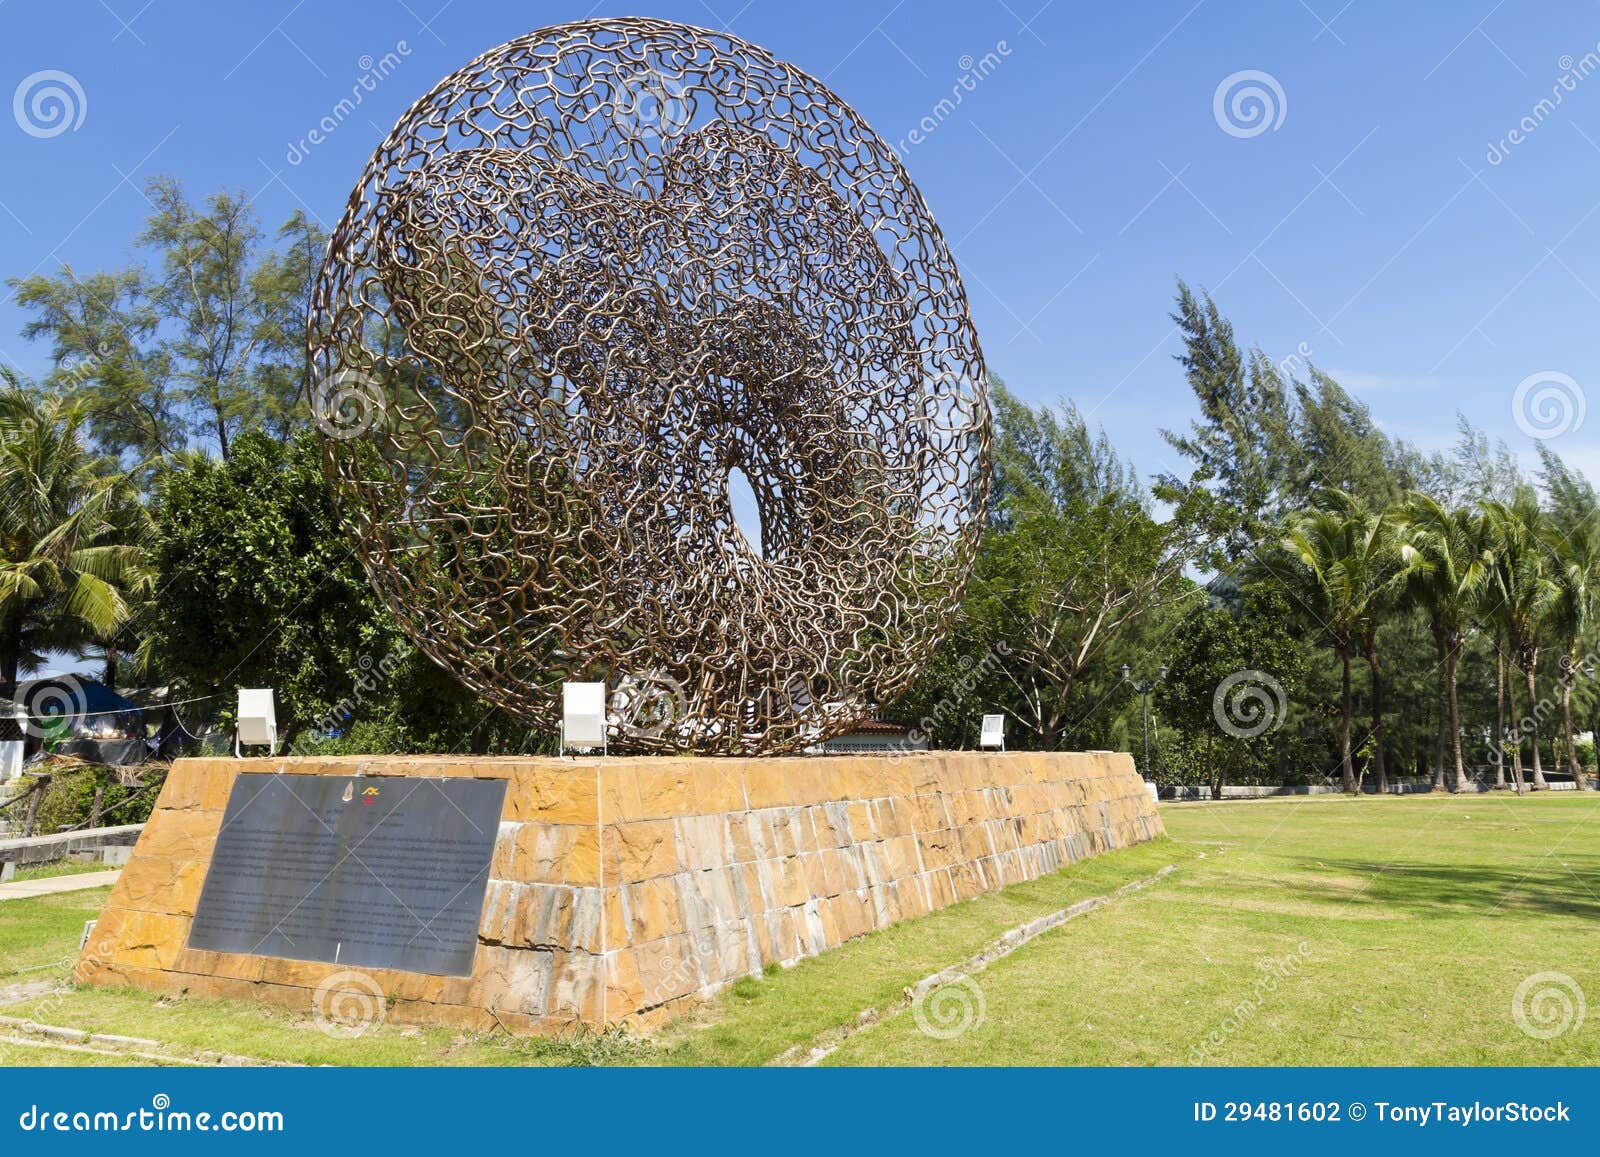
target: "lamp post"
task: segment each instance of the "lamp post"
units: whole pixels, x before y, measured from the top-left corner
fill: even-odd
[[[1149,713],[1148,708],[1149,694],[1158,683],[1166,679],[1169,669],[1166,665],[1159,666],[1156,679],[1133,680],[1131,665],[1124,664],[1121,670],[1124,681],[1130,683],[1135,691],[1140,694],[1142,703],[1144,763],[1143,774],[1146,780],[1151,780],[1149,741]]]

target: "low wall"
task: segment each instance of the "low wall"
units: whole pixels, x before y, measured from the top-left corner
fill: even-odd
[[[306,1011],[319,985],[346,970],[334,964],[189,949],[188,935],[230,789],[241,770],[362,778],[360,784],[382,784],[385,777],[466,776],[509,780],[489,873],[472,976],[459,978],[368,968],[360,980],[386,995],[392,1019],[535,1031],[628,1021],[650,1025],[770,962],[790,963],[868,932],[1005,885],[1036,878],[1074,861],[1163,834],[1155,806],[1127,754],[934,753],[891,758],[863,756],[749,759],[626,758],[449,760],[420,757],[179,760],[77,966],[80,982],[267,1000]]]
[[[81,830],[73,832],[27,837],[0,837],[0,862],[24,865],[50,862],[64,858],[74,853],[92,851],[111,846],[127,846],[135,843],[144,825],[135,824]]]
[[[1230,785],[1224,784],[1219,798],[1240,800],[1288,796],[1333,795],[1344,794],[1341,785]],[[1160,788],[1159,797],[1162,801],[1177,802],[1212,800],[1213,796],[1210,785],[1168,785]],[[1391,780],[1387,795],[1430,794],[1434,789],[1432,780]],[[1492,780],[1477,779],[1470,782],[1464,790],[1470,793],[1481,793],[1499,790],[1514,790],[1508,777],[1507,787],[1498,788]],[[1547,776],[1547,787],[1540,790],[1559,791],[1574,791],[1578,787],[1571,778],[1558,779]],[[1361,786],[1361,794],[1379,794],[1377,786],[1370,781]],[[1453,772],[1446,790],[1454,791]],[[1531,780],[1525,785],[1532,791]]]

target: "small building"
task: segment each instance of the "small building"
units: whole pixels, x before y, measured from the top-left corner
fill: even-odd
[[[40,750],[79,757],[89,762],[110,765],[137,765],[148,758],[142,714],[138,705],[96,679],[87,676],[55,675],[0,686],[0,703],[7,703],[8,720],[0,741],[20,742],[27,757]],[[14,759],[15,748],[5,748],[7,760]]]
[[[866,753],[881,754],[914,751],[924,751],[928,749],[927,737],[919,732],[913,740],[913,729],[905,725],[879,719],[863,721],[849,731],[826,741],[818,747],[810,750],[816,753],[833,755]]]

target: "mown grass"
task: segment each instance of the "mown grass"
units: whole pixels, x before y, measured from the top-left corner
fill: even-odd
[[[0,1067],[35,1066],[64,1067],[120,1067],[149,1065],[153,1061],[131,1057],[109,1056],[96,1053],[43,1045],[20,1045],[0,1039]]]
[[[915,920],[906,921],[741,987],[736,985],[711,1005],[660,1035],[658,1064],[762,1065],[834,1028],[855,1023],[863,1010],[887,1010],[910,984],[976,953],[1008,929],[1090,897],[1109,893],[1122,885],[1149,876],[1182,857],[1182,851],[1164,840],[1082,862],[1050,876],[961,903]]]
[[[87,988],[57,995],[47,995],[0,1008],[0,1014],[37,1020],[42,1023],[163,1042],[179,1056],[205,1051],[310,1065],[431,1066],[577,1065],[625,1063],[647,1045],[626,1033],[586,1033],[560,1039],[467,1033],[447,1028],[381,1023],[352,1038],[321,1032],[313,1019],[274,1006],[244,1002],[156,996],[133,989]],[[13,1063],[29,1063],[26,1055],[18,1055]]]
[[[1204,855],[1157,887],[1041,938],[977,977],[984,1015],[969,1030],[946,1040],[930,1037],[909,1014],[851,1039],[828,1061],[840,1064],[1592,1065],[1600,1061],[1600,1023],[1576,1020],[1576,995],[1565,989],[1573,1011],[1567,1030],[1547,1040],[1523,1031],[1512,1011],[1519,984],[1539,973],[1562,973],[1591,997],[1600,993],[1600,799],[1553,795],[1522,799],[1491,797],[1277,801],[1164,808],[1162,818],[1179,847]],[[1535,981],[1524,1004],[1532,1028],[1549,1030],[1561,1022],[1560,980]]]
[[[890,1010],[909,983],[974,954],[1008,928],[1177,864],[1161,882],[1053,930],[975,976],[976,989],[930,999],[921,1018],[906,1010],[848,1038],[827,1064],[1592,1064],[1600,1062],[1600,1024],[1592,1017],[1548,1040],[1523,1033],[1512,1013],[1513,995],[1527,976],[1562,972],[1592,996],[1600,985],[1600,798],[1555,796],[1293,800],[1163,807],[1170,839],[1086,861],[1057,874],[900,924],[789,968],[739,981],[702,1010],[648,1039],[618,1032],[541,1041],[385,1024],[351,1040],[327,1037],[308,1019],[265,1005],[156,997],[127,990],[81,990],[0,1008],[3,1014],[270,1059],[322,1064],[762,1064],[815,1042],[868,1009]],[[20,963],[68,959],[86,913],[104,899],[103,890],[0,904],[0,977],[49,975]],[[961,1032],[929,1036],[922,1023]]]
[[[101,862],[85,862],[67,859],[26,867],[19,867],[15,872],[10,882],[17,882],[116,870],[116,865],[111,865]]]
[[[972,954],[1015,925],[1153,873],[1174,860],[1175,849],[1165,840],[1109,856],[1097,857],[1050,876],[959,904],[918,920],[908,921],[787,969],[770,968],[762,978],[744,978],[704,1010],[649,1039],[625,1032],[582,1033],[556,1039],[518,1038],[385,1023],[349,1040],[320,1033],[312,1020],[271,1005],[155,996],[138,990],[88,988],[0,1007],[0,1013],[88,1030],[173,1042],[184,1047],[309,1064],[415,1065],[662,1064],[761,1064],[839,1024],[853,1022],[863,1008],[887,1006],[913,981]],[[54,959],[69,961],[77,932],[67,944],[58,942]],[[5,907],[37,905],[50,898],[7,901]],[[57,973],[64,982],[70,969],[64,963]]]
[[[70,970],[86,921],[96,918],[110,892],[108,886],[31,898],[0,901],[0,985],[64,977]]]

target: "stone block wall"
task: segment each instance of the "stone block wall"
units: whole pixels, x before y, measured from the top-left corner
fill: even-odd
[[[325,982],[384,993],[391,1019],[539,1031],[623,1021],[651,1025],[771,961],[790,963],[889,924],[1161,834],[1161,821],[1127,754],[929,752],[904,755],[771,758],[450,759],[426,757],[179,760],[78,965],[80,981],[273,1001],[306,1011]],[[510,781],[490,866],[474,974],[457,978],[366,968],[353,980],[340,965],[188,949],[187,937],[229,791],[241,770],[344,776],[476,776]]]

